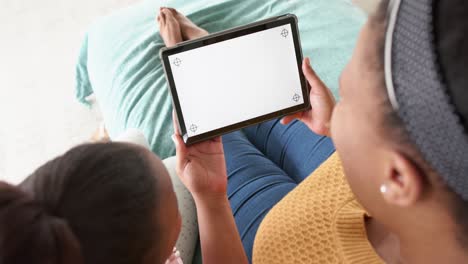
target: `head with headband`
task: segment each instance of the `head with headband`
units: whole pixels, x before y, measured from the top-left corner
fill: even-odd
[[[459,247],[468,248],[468,5],[463,1],[410,0],[383,0],[379,9],[369,20],[361,32],[353,57],[341,76],[340,89],[341,100],[337,105],[332,118],[332,136],[343,163],[349,183],[358,200],[371,214],[389,229],[399,233],[413,233],[414,238],[429,232],[452,237]]]

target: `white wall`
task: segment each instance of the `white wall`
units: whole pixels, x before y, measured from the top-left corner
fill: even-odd
[[[87,139],[97,127],[100,116],[74,101],[74,66],[82,38],[87,27],[97,17],[108,13],[117,8],[127,5],[136,0],[0,0],[0,179],[16,182],[20,181],[38,166],[47,160],[61,153],[70,147]]]

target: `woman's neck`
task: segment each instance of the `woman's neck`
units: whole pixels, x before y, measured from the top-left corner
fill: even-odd
[[[424,228],[414,228],[407,233],[407,236],[400,236],[391,232],[383,225],[372,218],[366,218],[366,226],[367,236],[369,241],[378,255],[388,264],[416,263],[422,263],[426,264],[433,263],[468,263],[468,252],[462,248],[454,237],[454,233],[444,230],[438,233],[424,231]]]
[[[391,264],[395,264],[402,263],[400,256],[400,245],[398,237],[390,232],[381,224],[372,218],[366,218],[365,224],[367,233],[367,236],[369,241],[376,252],[385,262]]]

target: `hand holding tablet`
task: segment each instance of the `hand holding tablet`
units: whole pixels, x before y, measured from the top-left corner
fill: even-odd
[[[301,70],[302,56],[296,17],[292,15],[285,15],[222,32],[199,39],[182,43],[172,48],[166,48],[160,51],[172,96],[180,132],[185,143],[189,145],[201,141],[254,124],[309,109],[309,93],[306,82]]]
[[[309,58],[305,58],[302,65],[302,70],[310,87],[311,86],[309,100],[310,100],[311,108],[302,112],[296,112],[281,119],[281,124],[286,125],[296,119],[301,121],[311,129],[316,134],[324,136],[331,137],[331,118],[336,103],[333,95],[330,90],[316,74],[311,65]]]

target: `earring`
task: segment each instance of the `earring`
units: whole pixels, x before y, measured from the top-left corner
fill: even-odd
[[[385,194],[387,191],[387,186],[384,184],[382,184],[380,188],[380,192],[383,194]]]

